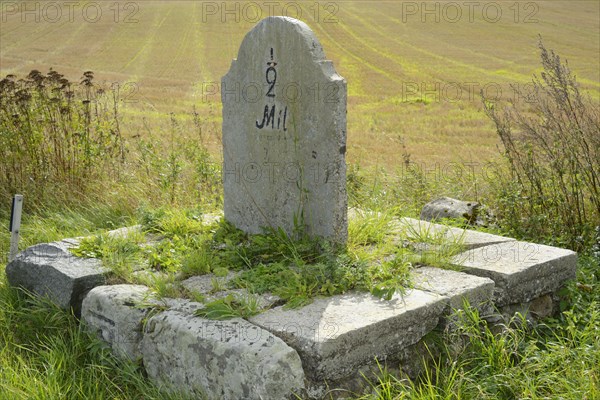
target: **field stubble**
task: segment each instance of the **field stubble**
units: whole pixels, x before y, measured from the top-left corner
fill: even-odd
[[[501,14],[493,14],[488,1],[469,7],[463,3],[430,2],[428,8],[420,2],[379,2],[376,7],[364,0],[325,3],[296,2],[273,8],[275,14],[285,9],[289,16],[299,16],[312,27],[338,72],[348,80],[348,159],[366,166],[398,167],[402,161],[402,147],[406,146],[414,161],[433,163],[491,161],[497,154],[497,141],[493,125],[482,112],[479,91],[483,90],[487,96],[507,100],[516,97],[510,85],[526,85],[538,68],[536,42],[540,33],[547,46],[564,55],[577,70],[581,86],[597,100],[600,92],[598,49],[600,45],[600,11],[594,1],[552,1],[497,3]],[[42,1],[28,15],[3,4],[0,32],[0,75],[12,74],[25,75],[34,68],[46,72],[50,66],[76,81],[84,70],[94,70],[97,81],[119,82],[127,122],[125,136],[144,135],[147,127],[156,128],[165,122],[170,112],[182,118],[195,106],[202,119],[215,127],[215,136],[206,143],[213,154],[219,154],[220,92],[209,90],[227,70],[245,33],[254,25],[256,15],[246,12],[249,2],[231,2],[228,7],[234,13],[224,13],[219,2],[176,1],[111,2],[97,1],[102,14],[92,24],[90,15],[75,7],[71,16],[64,5],[59,20]],[[268,16],[269,8],[256,2],[261,8],[262,16]]]

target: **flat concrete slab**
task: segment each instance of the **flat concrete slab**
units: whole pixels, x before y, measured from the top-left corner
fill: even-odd
[[[406,217],[398,219],[395,231],[403,236],[407,236],[409,240],[416,242],[422,242],[424,238],[438,238],[451,243],[459,243],[466,249],[471,249],[499,243],[515,241],[515,239],[481,232],[442,225]]]
[[[452,262],[469,274],[490,278],[495,281],[495,303],[498,307],[510,304],[527,302],[540,296],[557,290],[568,280],[575,278],[576,272],[577,254],[569,250],[538,244],[516,241],[511,241],[468,250],[455,256]]]
[[[376,358],[382,360],[419,341],[423,336],[437,325],[449,298],[432,293],[419,290],[412,290],[403,296],[395,295],[391,301],[381,300],[368,293],[354,293],[318,299],[303,308],[288,310],[278,307],[251,318],[250,322],[258,325],[280,337],[289,345],[298,351],[302,358],[305,370],[311,380],[337,380],[351,375],[361,366],[374,362]]]
[[[465,299],[473,307],[477,308],[481,314],[487,314],[493,310],[494,281],[488,278],[481,277],[460,272],[431,267],[421,267],[412,272],[413,283],[418,289],[444,296],[449,298],[446,313],[449,314],[454,310],[463,308]]]

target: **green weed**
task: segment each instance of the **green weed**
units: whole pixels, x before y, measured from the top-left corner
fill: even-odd
[[[25,79],[18,79],[12,74],[0,81],[0,157],[3,161],[0,165],[0,200],[5,204],[15,192],[25,194],[27,208],[43,205],[47,201],[73,204],[95,190],[93,182],[100,178],[119,176],[123,167],[125,152],[119,121],[119,100],[115,92],[96,85],[93,81],[94,76],[91,71],[84,72],[81,83],[71,82],[62,75],[51,69],[47,75],[33,69]],[[69,191],[60,191],[59,187],[68,187]]]
[[[225,297],[205,304],[205,308],[199,310],[194,313],[198,316],[210,319],[219,320],[223,320],[238,317],[247,319],[254,315],[258,314],[261,310],[259,301],[256,295],[250,294],[243,296],[235,294],[230,294]]]

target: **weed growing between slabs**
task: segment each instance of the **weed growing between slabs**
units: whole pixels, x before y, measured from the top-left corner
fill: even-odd
[[[185,297],[204,302],[206,307],[199,312],[204,317],[219,319],[237,316],[249,317],[261,311],[257,296],[268,293],[278,297],[285,306],[292,308],[309,304],[315,297],[341,294],[352,290],[367,291],[380,298],[389,300],[397,293],[402,294],[410,285],[410,272],[413,267],[422,264],[450,267],[449,258],[463,248],[458,244],[445,244],[443,235],[398,228],[397,221],[392,213],[356,212],[349,225],[349,241],[343,249],[319,238],[311,238],[298,228],[291,236],[280,229],[267,229],[263,234],[249,235],[239,230],[223,219],[212,221],[198,209],[178,210],[143,210],[139,215],[140,229],[132,229],[121,235],[103,234],[84,238],[73,252],[77,256],[99,258],[111,269],[113,281],[143,284],[152,288],[158,297]],[[230,289],[241,289],[248,295],[240,295],[239,291],[213,301],[206,301],[204,294],[188,291],[179,282],[192,276],[212,274],[212,293]],[[431,244],[426,250],[401,245],[416,240]]]

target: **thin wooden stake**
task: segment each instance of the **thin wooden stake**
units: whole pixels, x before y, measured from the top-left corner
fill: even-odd
[[[10,246],[9,257],[8,262],[12,261],[16,256],[18,252],[18,246],[20,227],[22,210],[23,202],[23,196],[18,194],[14,196],[12,205],[10,225],[9,229],[11,233]]]

